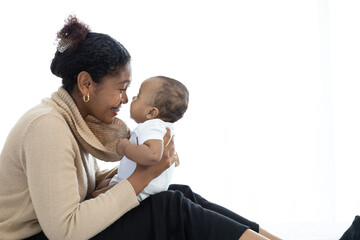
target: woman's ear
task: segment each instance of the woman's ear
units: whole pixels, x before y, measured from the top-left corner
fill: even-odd
[[[79,73],[77,77],[77,84],[79,89],[83,96],[84,96],[88,95],[90,91],[90,87],[92,87],[93,81],[89,73],[85,71],[83,71]]]
[[[146,118],[147,120],[154,119],[158,116],[159,112],[158,108],[156,107],[150,107],[146,116]]]

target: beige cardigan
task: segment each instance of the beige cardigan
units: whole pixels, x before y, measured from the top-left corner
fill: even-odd
[[[94,199],[89,199],[90,195],[101,180],[114,174],[112,171],[99,172],[94,157],[107,161],[115,161],[121,159],[114,151],[115,144],[120,137],[125,137],[127,133],[127,127],[121,120],[115,119],[113,124],[108,125],[91,118],[84,120],[81,116],[72,98],[64,89],[60,88],[50,99],[43,100],[41,104],[28,111],[17,123],[9,134],[0,156],[0,239],[22,239],[36,234],[43,230],[49,239],[70,239],[75,240],[88,239],[104,229],[125,213],[139,204],[136,197],[134,190],[128,181],[124,181],[118,184],[110,190]]]

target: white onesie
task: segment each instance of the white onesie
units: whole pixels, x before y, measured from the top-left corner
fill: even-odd
[[[131,136],[129,141],[134,144],[140,145],[148,140],[152,139],[163,140],[163,138],[166,133],[166,128],[170,128],[172,137],[174,134],[174,123],[165,122],[159,119],[152,119],[140,124],[131,132]],[[159,176],[151,181],[149,185],[138,195],[138,200],[141,201],[151,195],[167,190],[170,184],[173,173],[174,168],[174,164],[173,164]],[[136,167],[136,163],[124,156],[120,162],[118,168],[118,173],[114,176],[110,182],[110,184],[118,182],[128,178],[134,171]]]

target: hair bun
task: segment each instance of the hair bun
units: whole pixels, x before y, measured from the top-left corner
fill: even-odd
[[[62,53],[67,50],[71,50],[76,48],[77,47],[79,43],[83,42],[86,38],[90,30],[89,26],[79,21],[76,16],[72,15],[71,15],[65,20],[65,24],[63,28],[57,33],[57,37],[59,41],[58,47],[57,50]]]

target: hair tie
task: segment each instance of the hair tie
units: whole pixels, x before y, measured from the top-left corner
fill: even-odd
[[[70,44],[67,43],[62,40],[61,40],[58,45],[57,50],[61,53],[62,53],[68,49],[70,45]]]

